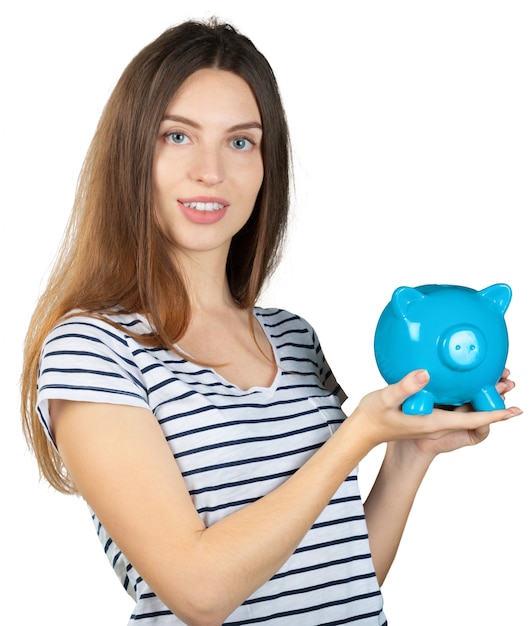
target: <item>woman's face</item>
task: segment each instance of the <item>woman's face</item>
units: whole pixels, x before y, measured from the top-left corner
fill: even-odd
[[[244,225],[251,215],[263,178],[263,165],[261,153],[262,126],[260,113],[252,91],[244,80],[231,72],[213,69],[202,69],[191,75],[178,90],[168,106],[160,126],[155,152],[154,169],[155,210],[161,228],[173,244],[177,252],[192,254],[214,251],[227,256],[231,239]]]

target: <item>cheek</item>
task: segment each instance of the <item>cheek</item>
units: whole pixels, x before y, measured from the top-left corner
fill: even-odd
[[[168,149],[168,146],[159,144],[156,148],[154,156],[152,172],[153,180],[153,188],[155,193],[167,191],[175,180],[176,174],[182,168],[182,164],[177,161],[174,154]]]
[[[152,184],[154,207],[154,215],[159,227],[164,231],[168,220],[168,216],[170,209],[168,202],[169,195],[168,192],[169,185],[168,176],[164,163],[156,159],[153,166]]]
[[[154,162],[153,169],[153,189],[156,194],[161,191],[165,188],[165,182],[167,179],[167,174],[166,169],[162,160],[156,158]]]

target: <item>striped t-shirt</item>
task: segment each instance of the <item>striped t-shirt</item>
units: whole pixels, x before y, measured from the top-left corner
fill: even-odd
[[[163,430],[199,515],[207,526],[269,493],[287,479],[327,440],[345,418],[340,406],[344,397],[327,364],[313,329],[301,318],[283,310],[255,308],[254,313],[270,340],[279,370],[271,386],[243,390],[221,377],[215,370],[194,364],[165,349],[145,347],[133,338],[127,329],[137,334],[150,333],[150,326],[140,314],[116,314],[112,319],[120,324],[123,331],[100,319],[79,315],[60,323],[48,337],[43,348],[38,393],[38,411],[43,425],[51,439],[48,400],[52,398],[131,405],[150,408]],[[258,624],[292,626],[299,623],[308,626],[356,623],[361,626],[386,625],[381,594],[372,563],[365,520],[355,469],[342,485],[284,566],[223,622],[230,626]],[[96,529],[113,569],[136,602],[129,624],[181,624],[141,578],[93,514]]]

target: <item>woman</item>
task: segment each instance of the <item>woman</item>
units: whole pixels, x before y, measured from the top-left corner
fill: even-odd
[[[25,432],[45,478],[61,492],[82,494],[91,509],[96,528],[113,568],[137,603],[130,622],[173,624],[386,624],[380,587],[393,561],[415,494],[435,455],[484,440],[491,424],[521,413],[516,408],[486,413],[435,410],[431,416],[404,416],[400,403],[428,383],[426,371],[415,371],[396,384],[366,395],[349,417],[340,408],[345,396],[330,371],[312,327],[288,311],[256,308],[255,302],[279,255],[287,220],[289,172],[288,131],[275,79],[266,60],[245,37],[226,24],[187,22],[166,32],[140,52],[124,72],[105,109],[84,166],[65,245],[33,317],[27,337],[22,391]],[[382,468],[363,508],[357,484],[357,466],[370,450],[388,441]],[[497,388],[502,394],[514,387],[506,371]]]

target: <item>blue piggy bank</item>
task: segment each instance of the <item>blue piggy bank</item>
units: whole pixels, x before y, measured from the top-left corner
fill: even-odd
[[[508,335],[504,316],[511,299],[511,288],[501,282],[479,291],[464,286],[446,285],[425,285],[414,288],[400,287],[395,290],[390,301],[383,311],[377,324],[374,342],[375,356],[380,373],[388,383],[395,383],[412,370],[423,368],[429,372],[430,380],[426,387],[405,401],[402,408],[405,414],[430,414],[435,404],[458,406],[470,402],[476,411],[486,411],[504,408],[504,402],[495,387],[504,369],[508,351]]]

